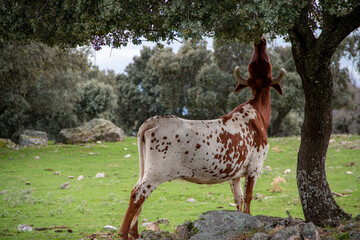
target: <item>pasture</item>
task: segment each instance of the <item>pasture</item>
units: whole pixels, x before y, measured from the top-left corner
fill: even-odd
[[[0,191],[8,191],[0,195],[0,239],[80,239],[103,230],[104,225],[113,225],[119,229],[128,204],[130,193],[139,176],[136,138],[128,137],[123,142],[113,143],[95,143],[80,145],[70,145],[52,144],[39,148],[22,148],[18,150],[0,148]],[[143,218],[153,221],[162,218],[169,219],[170,225],[161,224],[159,229],[174,232],[177,226],[188,220],[196,220],[201,213],[215,209],[236,210],[230,203],[234,203],[229,183],[214,185],[199,185],[176,180],[171,182],[162,184],[153,192],[145,203],[139,219],[141,224]],[[260,199],[251,201],[252,215],[263,215],[287,217],[286,210],[294,217],[303,218],[300,201],[297,190],[296,176],[297,153],[300,143],[300,137],[269,139],[270,147],[264,166],[270,166],[271,170],[264,170],[255,187],[254,194],[261,194]],[[343,195],[336,198],[338,204],[346,211],[356,216],[360,213],[360,136],[333,135],[331,139],[326,162],[327,177],[332,191]],[[18,232],[18,224],[27,224],[41,231]],[[280,191],[274,191],[273,179],[280,177],[286,178],[286,183],[281,183],[277,186]],[[59,188],[66,182],[70,183],[70,189]],[[105,173],[105,178],[95,178],[96,173]],[[196,203],[185,202],[189,198],[194,198]],[[82,181],[76,179],[81,175],[85,176]],[[291,169],[291,173],[282,173],[287,169]],[[61,175],[53,174],[59,170]],[[75,179],[67,179],[71,175]]]

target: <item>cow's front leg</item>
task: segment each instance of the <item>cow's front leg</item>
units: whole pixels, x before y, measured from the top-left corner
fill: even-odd
[[[255,185],[257,178],[257,176],[247,176],[245,180],[245,187],[244,185],[245,193],[245,197],[244,212],[250,214],[250,205],[253,195],[253,189]]]

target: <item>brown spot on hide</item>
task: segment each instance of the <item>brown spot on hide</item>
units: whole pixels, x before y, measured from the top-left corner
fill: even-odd
[[[150,189],[151,187],[151,185],[147,185],[147,188]]]
[[[200,149],[201,145],[199,144],[197,144],[196,147],[196,149]]]
[[[179,135],[175,135],[175,138],[178,138]]]
[[[165,136],[162,138],[165,140],[168,138]]]
[[[186,151],[185,154],[188,154],[188,151]]]

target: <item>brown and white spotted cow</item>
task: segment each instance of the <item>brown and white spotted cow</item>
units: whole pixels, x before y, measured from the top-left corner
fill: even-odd
[[[274,87],[282,96],[282,89],[279,83],[287,75],[283,69],[278,77],[273,79],[271,73],[272,69],[266,49],[266,41],[263,37],[260,42],[254,45],[254,51],[251,61],[248,66],[249,76],[247,80],[241,77],[237,66],[234,71],[235,77],[239,82],[235,89],[236,92],[245,87],[250,86],[254,96],[248,101],[240,105],[227,115],[214,120],[187,120],[172,116],[162,117],[156,116],[146,120],[140,128],[138,134],[138,144],[140,164],[140,178],[131,193],[130,202],[122,225],[119,234],[122,239],[128,239],[129,232],[131,240],[138,237],[137,222],[141,209],[142,204],[155,188],[161,183],[175,179],[181,179],[200,184],[212,184],[230,181],[230,183],[237,209],[250,214],[250,205],[253,189],[258,176],[262,170],[263,163],[269,147],[266,134],[270,119],[270,87]],[[243,200],[240,178],[245,177],[245,196]],[[241,208],[244,201],[244,209]]]

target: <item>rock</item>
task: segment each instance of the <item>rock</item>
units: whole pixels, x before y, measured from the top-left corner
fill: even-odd
[[[57,171],[52,174],[56,175],[61,175],[61,172],[59,171]]]
[[[141,221],[145,222],[149,222],[150,221],[146,218],[142,218],[144,219]]]
[[[186,202],[195,203],[197,201],[193,198],[188,198],[186,201]]]
[[[130,158],[131,156],[132,155],[128,154],[123,157],[125,158]]]
[[[353,172],[349,171],[348,171],[345,173],[350,175],[354,173]]]
[[[81,175],[79,176],[78,176],[77,180],[80,181],[84,179],[84,177],[85,176]]]
[[[0,148],[12,148],[12,149],[16,148],[16,144],[14,143],[9,139],[0,138]]]
[[[96,178],[105,178],[105,173],[97,173],[95,177]]]
[[[96,141],[97,144],[101,144],[103,142],[101,141]]]
[[[301,232],[304,240],[320,240],[320,236],[317,230],[315,225],[311,222],[310,223],[306,223],[303,228]]]
[[[26,182],[26,185],[31,185],[31,183],[30,182]]]
[[[153,222],[146,222],[142,223],[141,227],[146,227],[152,223]]]
[[[163,219],[158,219],[156,222],[159,224],[164,224],[169,225],[170,223],[169,219],[165,218],[161,218]]]
[[[41,158],[39,156],[35,156],[34,159],[39,160]]]
[[[260,201],[264,198],[262,194],[257,193],[257,194],[254,195],[254,200],[259,200]]]
[[[190,237],[194,235],[198,230],[194,228],[193,223],[190,221],[188,221],[183,224],[178,226],[175,233],[175,239],[178,240],[186,240],[190,239]]]
[[[22,133],[24,134],[20,134],[19,143],[20,146],[43,146],[48,144],[48,140],[47,135],[45,132],[39,131],[30,130],[26,130]]]
[[[283,174],[287,174],[291,173],[291,169],[285,169],[287,170],[283,171]]]
[[[267,171],[271,171],[271,167],[269,166],[265,166],[265,170]]]
[[[1,191],[1,194],[3,195],[7,194],[8,190],[5,190]]]
[[[62,189],[69,189],[70,188],[70,184],[71,183],[67,182],[63,184],[59,187]]]
[[[104,230],[113,231],[117,231],[119,230],[115,227],[110,225],[106,225],[105,227],[104,225]]]
[[[151,231],[147,230],[149,231],[143,231],[140,236],[142,237],[138,240],[173,240],[172,236],[169,232],[165,231],[159,231],[157,232]]]
[[[345,189],[344,192],[347,193],[352,193],[354,191],[350,189]]]
[[[360,233],[356,231],[350,231],[348,234],[348,239],[351,240],[360,240]]]
[[[236,204],[232,203],[229,203],[229,206],[236,207]]]
[[[74,176],[68,176],[68,179],[74,179]]]
[[[270,239],[270,235],[263,233],[259,232],[261,233],[255,233],[251,240],[268,240]]]
[[[28,231],[32,231],[32,227],[26,224],[21,224],[23,225],[18,225],[18,231],[24,231],[22,232]]]
[[[190,239],[192,240],[215,239],[230,239],[235,238],[242,235],[247,232],[256,230],[264,225],[261,221],[250,215],[239,211],[229,211],[222,210],[218,211],[210,211],[200,215],[198,219],[193,222],[190,230],[193,234]],[[181,235],[186,235],[183,231]],[[189,225],[185,228],[189,229]],[[192,233],[188,233],[189,236]]]
[[[300,233],[295,227],[290,226],[290,227],[285,228],[278,231],[271,239],[272,240],[301,240]]]
[[[151,223],[147,225],[146,230],[150,230],[155,232],[159,232],[160,231],[159,224],[156,222],[151,222]]]
[[[95,118],[90,121],[85,123],[82,125],[75,128],[63,129],[59,132],[63,143],[71,144],[78,143],[85,143],[101,141],[102,142],[113,142],[122,141],[124,137],[124,131],[108,120]]]

